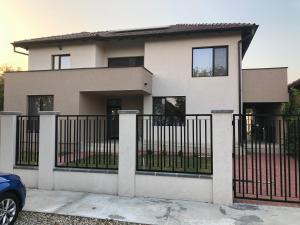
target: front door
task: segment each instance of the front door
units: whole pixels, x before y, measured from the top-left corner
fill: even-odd
[[[107,116],[108,114],[107,123],[107,130],[108,138],[113,139],[118,139],[119,137],[119,121],[118,110],[121,110],[121,100],[119,99],[110,99],[108,100],[107,101]]]

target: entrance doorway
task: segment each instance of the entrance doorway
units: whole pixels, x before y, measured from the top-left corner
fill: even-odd
[[[107,102],[107,116],[108,114],[107,123],[107,132],[108,138],[113,139],[118,139],[119,137],[119,118],[118,111],[121,110],[121,100],[119,99],[108,99]]]

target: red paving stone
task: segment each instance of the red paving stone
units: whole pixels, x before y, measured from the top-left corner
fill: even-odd
[[[300,203],[293,203],[281,202],[265,201],[256,200],[242,199],[234,199],[234,203],[239,203],[250,204],[261,205],[276,206],[293,207],[300,208]]]
[[[285,154],[262,153],[256,155],[255,152],[253,154],[249,153],[246,155],[238,157],[237,154],[235,161],[235,176],[236,180],[241,180],[235,182],[236,192],[236,196],[246,198],[254,198],[270,200],[300,202],[299,170],[299,162],[292,157]],[[264,204],[279,205],[286,205],[286,203],[264,202],[260,202]],[[250,201],[242,199],[242,201]],[[236,200],[240,202],[241,200]],[[261,203],[257,201],[256,203]]]

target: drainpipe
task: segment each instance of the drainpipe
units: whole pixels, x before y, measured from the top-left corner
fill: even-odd
[[[242,65],[241,67],[242,59],[242,53],[241,55],[242,47],[242,43],[248,39],[252,37],[255,32],[252,31],[252,33],[247,35],[242,39],[238,41],[238,65],[239,70],[238,74],[239,96],[239,114],[242,114]]]
[[[238,96],[239,102],[239,114],[242,114],[242,92],[241,94],[242,90],[242,76],[241,78],[242,74],[241,63],[242,62],[241,57],[241,52],[242,40],[239,40],[238,43],[238,71],[239,69],[238,74],[238,84],[239,82],[238,86],[239,86],[238,88],[239,92]]]
[[[29,56],[28,55],[30,54],[23,52],[17,51],[15,46],[14,45],[13,50],[14,52],[20,54]]]

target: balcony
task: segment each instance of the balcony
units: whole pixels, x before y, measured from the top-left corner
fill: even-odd
[[[68,90],[72,90],[76,92],[119,93],[148,95],[152,93],[152,73],[143,67],[110,68],[104,67],[106,68],[84,68],[60,70],[47,70],[31,71],[11,72],[6,74],[5,77],[6,90],[12,91],[17,89],[19,93],[21,89],[28,94],[56,94],[55,90],[59,89],[68,92]]]

